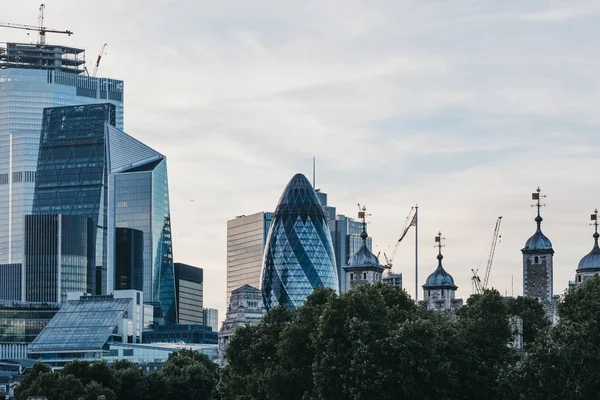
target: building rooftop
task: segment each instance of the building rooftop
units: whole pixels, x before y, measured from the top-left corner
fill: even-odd
[[[41,69],[48,70],[59,70],[76,74],[83,74],[85,71],[85,50],[76,48],[58,45],[15,43],[10,42],[5,44],[0,44],[0,69],[13,68]]]

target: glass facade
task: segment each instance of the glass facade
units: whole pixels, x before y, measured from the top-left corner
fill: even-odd
[[[294,310],[303,304],[309,294],[318,286],[339,290],[338,277],[330,233],[325,215],[314,189],[304,175],[296,174],[287,185],[280,199],[268,234],[264,257],[264,267],[262,279],[262,289],[266,310],[284,303],[289,309]]]
[[[144,302],[155,305],[155,320],[167,323],[177,323],[177,310],[175,294],[166,157],[162,155],[115,127],[116,107],[110,103],[45,109],[33,212],[37,214],[59,213],[86,216],[95,219],[97,228],[95,232],[95,265],[88,270],[87,283],[87,292],[94,294],[108,294],[121,288],[122,259],[124,248],[128,244],[119,241],[117,233],[120,228],[139,231],[128,239],[137,240],[133,254],[135,265],[129,265],[129,285],[141,287],[144,293]]]
[[[23,251],[23,216],[32,212],[43,111],[45,107],[108,102],[115,104],[115,125],[121,129],[123,125],[123,81],[85,76],[54,65],[26,62],[22,60],[18,63],[4,63],[1,59],[0,78],[0,263],[6,264],[21,263]],[[66,48],[59,46],[51,46],[53,55],[60,55]],[[68,48],[70,52],[81,54],[83,50]]]
[[[22,280],[22,264],[0,264],[0,285],[0,300],[15,300],[20,301],[22,296],[21,292],[22,288],[21,286]]]
[[[65,302],[67,292],[85,292],[87,288],[87,273],[90,267],[93,253],[93,234],[95,230],[95,220],[84,216],[52,214],[48,215],[25,215],[23,276],[25,291],[23,300],[34,302]]]
[[[29,348],[30,353],[79,351],[94,350],[102,350],[113,333],[119,322],[125,315],[132,302],[130,298],[120,298],[116,299],[108,298],[93,298],[67,302],[32,343]]]
[[[161,159],[111,175],[112,189],[112,199],[114,224],[115,228],[132,228],[143,232],[143,257],[144,261],[143,282],[144,302],[155,304],[155,320],[163,319],[166,324],[177,323],[177,308],[171,235],[166,158],[161,156]]]
[[[130,289],[143,291],[143,267],[144,263],[143,244],[143,232],[139,230],[127,228],[116,228],[115,261],[115,290],[126,290]]]
[[[203,312],[203,269],[181,263],[174,263],[176,296],[179,321],[180,324],[191,324],[204,325]]]
[[[44,112],[41,137],[32,214],[62,214],[86,216],[96,221],[98,228],[94,233],[95,253],[92,262],[93,267],[88,270],[86,292],[94,294],[102,293],[101,283],[106,276],[106,210],[106,191],[107,181],[105,153],[105,125],[116,123],[116,107],[110,104],[97,104],[99,105],[46,108]]]
[[[0,344],[30,343],[34,340],[60,309],[57,304],[39,303],[4,302],[0,302]]]
[[[260,287],[264,250],[268,232],[273,216],[273,212],[261,212],[250,215],[241,215],[227,222],[227,302],[229,302],[232,291],[245,285],[249,285],[255,287]]]

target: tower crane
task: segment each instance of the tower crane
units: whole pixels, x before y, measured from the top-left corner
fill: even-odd
[[[498,240],[501,236],[499,233],[502,217],[503,216],[499,216],[496,221],[491,243],[490,250],[485,272],[483,283],[478,275],[478,270],[471,270],[473,273],[472,281],[473,287],[476,293],[480,294],[484,292],[488,287],[489,278],[493,261],[494,256],[496,247]]]
[[[406,219],[402,229],[401,234],[395,245],[392,255],[389,259],[384,251],[384,257],[387,262],[383,265],[387,269],[391,269],[393,265],[394,260],[398,251],[400,243],[406,235],[410,227],[416,225],[416,214],[413,215],[414,206],[411,209]],[[412,220],[411,218],[412,215]]]
[[[97,71],[103,54],[104,54],[107,44],[108,43],[104,43],[104,44],[99,54],[98,53],[97,61],[96,61],[92,76],[95,77],[96,77]]]
[[[11,23],[4,23],[0,22],[0,27],[2,27],[32,31],[37,31],[39,34],[38,44],[42,44],[42,45],[46,43],[46,33],[55,33],[66,34],[70,36],[74,32],[67,30],[61,30],[51,29],[44,27],[43,23],[44,17],[44,12],[45,4],[41,4],[39,8],[40,13],[38,18],[39,22],[39,26],[28,25]]]

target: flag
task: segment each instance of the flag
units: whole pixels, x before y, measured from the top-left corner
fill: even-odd
[[[435,242],[438,243],[440,242],[441,237],[440,236],[436,236],[435,238]]]
[[[415,213],[410,223],[404,231],[398,242],[401,242],[408,232],[411,226],[416,226],[417,220],[417,214]]]
[[[591,214],[591,220],[596,221],[597,219],[597,214]]]
[[[538,200],[540,199],[540,195],[539,192],[537,193],[532,193],[532,200]]]

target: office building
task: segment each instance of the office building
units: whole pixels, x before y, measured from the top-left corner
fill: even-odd
[[[271,222],[273,216],[273,212],[261,212],[250,215],[241,215],[227,222],[227,301],[229,301],[232,291],[245,285],[249,285],[255,287],[260,287],[260,280],[263,264],[264,247]]]
[[[22,264],[18,263],[13,264],[0,264],[0,275],[3,279],[0,279],[0,300],[13,300],[20,301],[22,298]]]
[[[13,301],[0,301],[0,360],[14,360],[27,358],[27,345],[33,341],[56,314],[60,308],[58,304],[54,303],[33,303]]]
[[[68,299],[48,324],[29,346],[28,351],[29,358],[41,361],[53,367],[59,368],[68,362],[75,360],[85,360],[96,361],[109,354],[109,347],[111,343],[141,343],[143,324],[143,313],[142,294],[138,291],[129,290],[125,291],[117,291],[113,294],[101,296],[92,296],[70,293]]]
[[[145,330],[143,333],[143,343],[170,343],[217,344],[218,342],[218,333],[209,326],[190,324],[179,324],[175,325],[156,326],[150,330]]]
[[[160,323],[177,323],[177,317],[171,235],[166,157],[114,127],[116,108],[112,103],[91,105],[49,108],[44,110],[44,115],[32,214],[48,214],[79,215],[94,219],[96,225],[92,265],[87,274],[87,293],[109,294],[123,287],[138,289],[141,281],[145,303],[154,305],[154,320]],[[139,266],[139,251],[142,252],[143,270],[123,271],[123,258],[130,258]],[[126,232],[118,228],[134,230]]]
[[[230,339],[238,328],[248,325],[253,326],[257,325],[266,313],[266,309],[264,308],[262,294],[260,290],[249,285],[245,285],[234,290],[230,299],[225,319],[218,334],[219,354],[219,359],[224,360],[225,352]]]
[[[179,323],[183,325],[187,324],[204,325],[203,310],[203,269],[181,263],[174,263],[175,283],[176,294]]]
[[[339,291],[338,277],[330,233],[325,215],[314,189],[304,175],[296,174],[287,185],[280,199],[273,217],[272,225],[268,235],[265,250],[262,284],[262,291],[266,309],[284,304],[292,311],[303,304],[307,297],[316,287],[325,287]]]
[[[143,267],[144,261],[143,244],[143,232],[137,229],[125,228],[116,228],[115,241],[115,290],[134,290],[143,291]]]
[[[388,272],[383,274],[382,282],[385,284],[402,288],[402,273],[394,273],[389,270],[388,271]]]
[[[94,219],[81,215],[44,214],[44,215],[25,215],[23,274],[23,301],[34,302],[51,302],[60,303],[66,301],[67,292],[86,292],[88,271],[94,268],[92,263],[94,258],[94,234],[96,227]]]
[[[217,309],[209,308],[204,308],[203,312],[204,324],[206,326],[211,327],[211,328],[214,332],[218,332],[219,328],[218,314],[218,310]]]
[[[0,46],[0,118],[0,265],[22,263],[24,215],[31,214],[34,195],[43,111],[47,107],[111,102],[115,107],[114,126],[123,129],[123,81],[104,78],[91,77],[84,74],[85,59],[83,49],[45,44],[30,44],[9,43]]]

